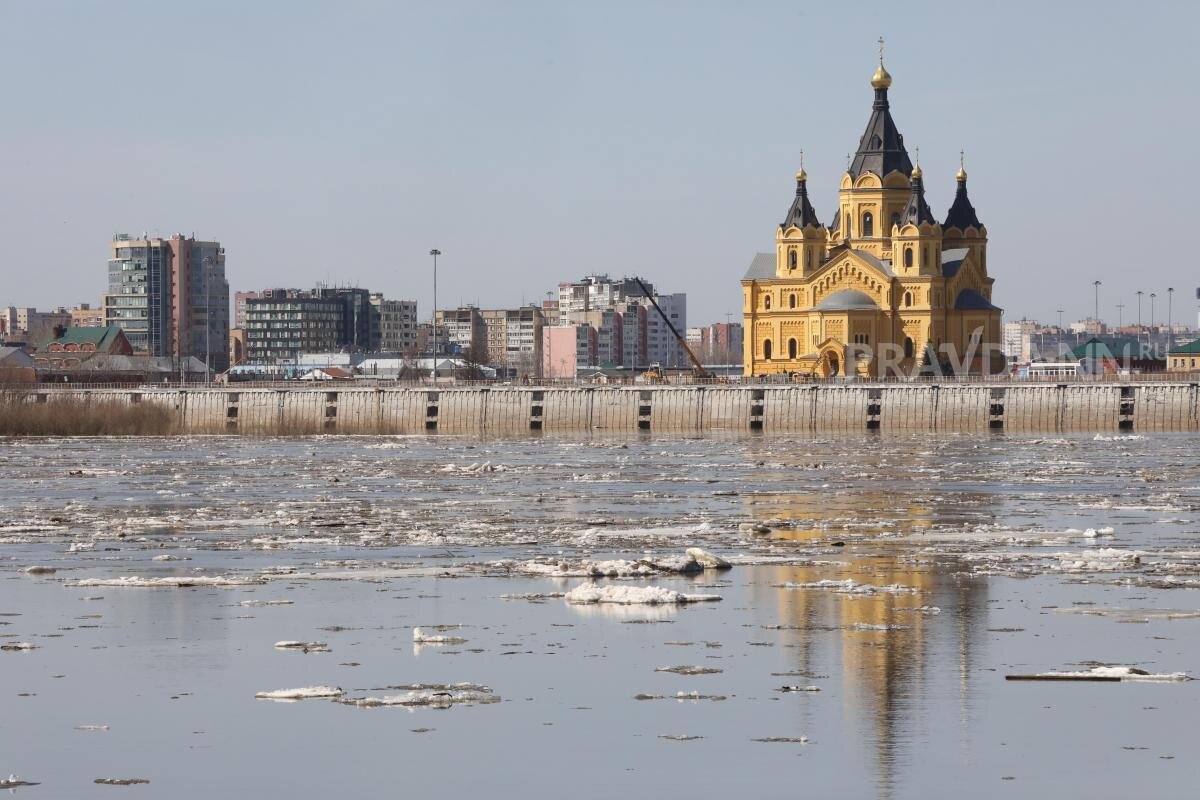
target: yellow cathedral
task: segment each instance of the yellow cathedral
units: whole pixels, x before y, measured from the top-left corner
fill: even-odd
[[[810,202],[803,167],[796,176],[796,195],[777,231],[775,253],[758,253],[742,281],[744,300],[744,373],[750,377],[776,374],[881,377],[893,370],[909,374],[939,354],[958,361],[960,371],[977,372],[983,367],[982,348],[1000,341],[1001,310],[991,303],[993,279],[987,274],[987,233],[967,195],[967,174],[960,164],[955,197],[943,221],[938,222],[925,199],[921,168],[912,164],[889,109],[888,90],[892,82],[881,58],[871,82],[875,95],[871,114],[854,157],[841,180],[838,210],[829,227],[821,224]]]

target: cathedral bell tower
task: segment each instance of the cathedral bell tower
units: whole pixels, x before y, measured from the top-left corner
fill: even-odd
[[[824,259],[828,242],[828,232],[818,219],[807,195],[807,176],[802,165],[796,176],[796,194],[784,220],[779,226],[777,232],[777,253],[776,276],[782,278],[806,277],[816,270]]]
[[[871,114],[854,156],[849,163],[840,185],[838,214],[832,225],[835,244],[845,244],[884,260],[891,257],[890,232],[902,214],[909,197],[910,187],[909,176],[913,169],[901,135],[891,115],[888,94],[893,79],[883,65],[882,40],[880,40],[879,65],[871,80],[875,95]]]

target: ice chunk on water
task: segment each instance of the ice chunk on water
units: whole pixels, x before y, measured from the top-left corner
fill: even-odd
[[[657,667],[654,672],[672,673],[678,675],[691,676],[714,674],[718,674],[724,672],[720,668],[689,665],[679,665],[680,666]]]
[[[1116,678],[1122,681],[1136,681],[1159,682],[1184,681],[1193,680],[1190,676],[1183,672],[1161,673],[1152,673],[1139,668],[1127,666],[1098,666],[1089,670],[1081,671],[1050,671],[1038,674],[1034,677],[1059,678],[1085,678],[1089,677],[1110,678]]]
[[[634,586],[612,585],[599,586],[593,583],[584,583],[566,593],[565,598],[568,603],[577,604],[586,604],[607,603],[623,605],[641,604],[658,605],[668,605],[721,600],[722,596],[713,594],[687,594],[657,586]]]
[[[169,576],[154,578],[149,578],[138,576],[125,576],[109,579],[83,579],[69,585],[79,587],[122,587],[145,588],[181,588],[211,586],[216,587],[253,585],[265,583],[265,579],[254,577],[198,576]]]
[[[1067,553],[1059,554],[1060,561],[1059,569],[1064,572],[1084,572],[1125,571],[1137,567],[1141,562],[1141,552],[1114,548],[1100,548],[1091,550],[1084,550],[1077,554]]]
[[[432,685],[428,686],[416,684],[403,694],[374,697],[350,698],[341,699],[336,702],[366,708],[382,707],[386,706],[448,708],[454,705],[481,705],[499,703],[502,699],[493,693],[489,687],[473,684]]]
[[[701,548],[694,547],[686,549],[686,555],[706,569],[714,569],[723,570],[732,568],[732,564],[727,560],[711,553]]]
[[[306,653],[313,652],[329,652],[328,644],[323,642],[308,642],[289,640],[276,642],[273,648],[287,650],[300,650]]]
[[[39,649],[39,646],[35,644],[27,642],[9,642],[0,645],[0,651],[29,651]]]
[[[262,699],[285,701],[294,701],[303,699],[326,698],[332,698],[339,697],[344,694],[342,688],[327,686],[312,686],[289,689],[285,689],[259,692],[255,694],[255,698]]]
[[[462,637],[448,636],[437,634],[425,634],[420,627],[415,627],[412,632],[414,644],[431,644],[454,645],[466,643],[468,640]]]
[[[839,581],[827,579],[814,582],[780,584],[778,588],[799,589],[827,589],[839,593],[868,595],[877,593],[898,594],[916,594],[920,592],[920,588],[904,586],[897,584],[882,586],[860,583],[850,579]]]

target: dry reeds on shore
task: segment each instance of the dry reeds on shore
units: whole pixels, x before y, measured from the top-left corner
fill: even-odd
[[[92,400],[88,398],[48,395],[40,403],[37,393],[18,392],[0,392],[0,436],[54,436],[165,435],[177,432],[175,415],[170,408],[154,403],[132,403],[110,400]]]

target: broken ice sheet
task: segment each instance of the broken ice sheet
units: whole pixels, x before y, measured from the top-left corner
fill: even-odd
[[[724,669],[713,667],[708,667],[692,665],[680,665],[676,666],[657,667],[654,672],[669,673],[686,676],[693,676],[723,673]]]
[[[287,640],[277,642],[273,645],[275,649],[286,650],[297,650],[305,653],[318,652],[330,652],[328,644],[323,642],[310,642]]]
[[[500,703],[502,698],[492,692],[491,688],[480,684],[458,683],[456,684],[414,684],[406,686],[386,687],[393,690],[405,690],[403,694],[349,698],[340,698],[335,702],[362,708],[372,708],[392,706],[413,708],[418,707],[429,707],[439,709],[447,709],[455,705],[482,705]]]
[[[565,598],[568,603],[581,605],[594,604],[635,605],[639,604],[654,605],[677,605],[701,602],[721,601],[722,596],[713,594],[687,594],[658,586],[598,585],[594,583],[584,583],[566,593]]]
[[[294,701],[306,699],[326,699],[338,697],[345,693],[341,688],[328,686],[312,686],[289,689],[285,689],[260,692],[255,694],[255,698],[277,701]]]

